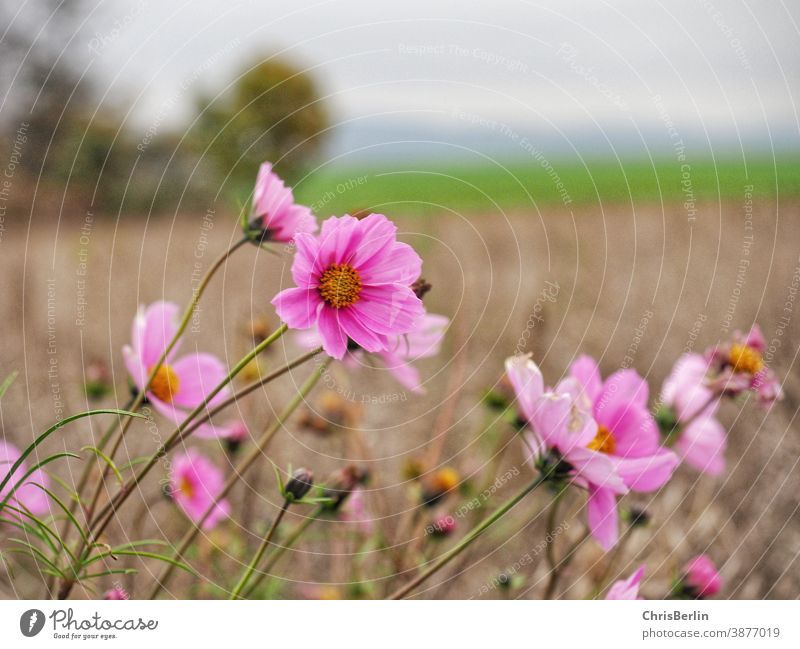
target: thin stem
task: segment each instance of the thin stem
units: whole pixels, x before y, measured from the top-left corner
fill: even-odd
[[[224,498],[256,461],[262,457],[267,446],[273,437],[304,399],[318,381],[330,361],[328,358],[320,367],[315,369],[311,376],[274,422],[266,429],[259,439],[256,445],[247,456],[242,459],[233,471],[223,487],[218,499]],[[210,505],[201,517],[185,534],[172,556],[177,561],[182,557],[200,532],[204,523],[215,509],[216,503]],[[166,585],[174,570],[174,565],[168,564],[154,586],[148,598],[153,600]]]
[[[266,576],[269,575],[269,571],[274,567],[285,552],[292,548],[313,522],[317,520],[326,509],[320,505],[313,513],[297,526],[295,530],[286,540],[283,544],[279,546],[273,551],[263,569],[260,571],[255,580],[245,594],[245,598],[249,598],[258,587]]]
[[[605,567],[602,573],[595,581],[595,598],[605,589],[605,584],[615,565],[617,560],[623,553],[631,537],[635,526],[629,524],[616,546],[611,552]]]
[[[505,503],[495,512],[467,534],[464,539],[441,557],[437,562],[406,585],[395,591],[388,599],[396,600],[403,598],[462,552],[486,530],[515,506],[526,496],[540,485],[547,479],[545,475],[540,474],[520,492]]]
[[[547,521],[547,538],[552,539],[546,546],[546,556],[549,568],[550,568],[548,584],[544,595],[544,599],[551,599],[557,588],[561,573],[561,568],[566,567],[558,563],[555,551],[555,543],[556,539],[555,535],[556,521],[559,507],[561,499],[567,488],[561,488],[554,497],[548,512]]]
[[[276,530],[283,518],[291,503],[290,499],[285,499],[283,504],[278,514],[275,518],[268,532],[260,544],[255,554],[231,593],[229,600],[237,600],[246,585],[257,566],[261,561],[266,551],[270,544]]]
[[[194,291],[175,333],[156,363],[151,368],[145,384],[136,396],[131,405],[131,411],[136,412],[143,404],[148,390],[154,378],[186,329],[201,297],[215,273],[220,269],[235,251],[249,241],[246,236],[235,243],[217,258],[205,274]],[[106,464],[103,469],[100,477],[95,486],[90,504],[87,510],[87,519],[92,517],[106,479],[111,467]],[[108,456],[112,462],[131,424],[130,418],[126,418]],[[106,434],[101,442],[100,450],[104,450],[104,447],[111,435]]]

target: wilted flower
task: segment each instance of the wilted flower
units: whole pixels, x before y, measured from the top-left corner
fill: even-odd
[[[439,353],[442,341],[450,320],[445,316],[433,314],[425,314],[410,333],[389,337],[390,348],[374,353],[400,384],[411,391],[419,394],[424,392],[418,369],[411,364],[420,359],[433,357]],[[301,345],[309,349],[317,348],[323,343],[318,328],[314,327],[299,334],[298,339]],[[348,350],[343,360],[346,365],[353,368],[363,364],[365,352],[356,345],[348,345]]]
[[[709,387],[717,393],[735,396],[748,390],[756,392],[760,403],[766,407],[782,397],[780,383],[772,370],[766,366],[763,357],[765,341],[758,325],[754,325],[746,335],[739,331],[735,332],[732,340],[708,349],[704,355],[710,367]]]
[[[227,426],[227,433],[225,436],[226,447],[229,453],[233,454],[237,453],[242,444],[249,438],[250,434],[247,427],[244,422],[240,420],[236,420]]]
[[[639,595],[639,586],[647,566],[642,565],[628,579],[616,581],[610,588],[605,598],[607,600],[635,600],[642,599]]]
[[[604,549],[609,550],[618,541],[618,515],[616,498],[630,490],[648,492],[658,489],[668,481],[678,463],[676,455],[660,446],[657,427],[647,409],[648,387],[634,370],[620,370],[603,382],[595,362],[587,356],[579,358],[570,369],[571,376],[560,382],[553,391],[546,391],[540,370],[528,356],[515,356],[506,361],[507,373],[514,387],[521,413],[532,429],[525,438],[540,469],[557,477],[566,477],[588,491],[587,516],[592,534]]]
[[[197,523],[203,516],[208,508],[216,502],[216,505],[202,526],[203,530],[209,530],[215,527],[219,521],[227,517],[231,508],[227,500],[217,501],[224,486],[224,477],[222,472],[209,460],[194,449],[190,449],[184,454],[176,456],[172,462],[172,472],[170,484],[172,498],[191,520]]]
[[[223,363],[216,357],[207,353],[191,353],[177,359],[180,344],[179,340],[158,369],[147,391],[147,398],[158,412],[177,424],[184,420],[190,411],[202,403],[210,392],[226,377],[227,371]],[[137,389],[143,390],[148,377],[170,342],[178,331],[178,306],[173,303],[160,301],[139,309],[132,326],[132,344],[123,347],[123,354],[128,371]],[[199,437],[225,437],[228,432],[227,427],[205,423],[200,426],[196,433]],[[229,390],[225,388],[212,398],[208,406],[213,407],[229,396]]]
[[[679,358],[663,386],[661,396],[662,407],[656,417],[662,425],[662,431],[674,440],[674,448],[687,464],[699,471],[717,476],[725,470],[726,431],[716,418],[720,398],[707,385],[708,362],[699,354],[685,354]]]
[[[325,506],[329,511],[337,511],[357,487],[366,483],[368,479],[368,473],[363,469],[355,465],[348,465],[333,475],[322,492],[323,497],[330,500]]]
[[[707,555],[703,554],[693,558],[684,566],[682,583],[686,594],[696,598],[707,598],[715,595],[722,589],[722,579],[713,561]]]
[[[9,502],[12,506],[22,509],[28,509],[34,516],[49,511],[49,503],[46,493],[36,485],[49,487],[50,483],[49,478],[41,469],[37,469],[29,476],[24,484],[17,488]],[[14,463],[20,458],[21,454],[18,448],[9,442],[0,440],[0,481],[4,480]],[[28,469],[24,461],[17,469],[0,492],[0,502],[2,502],[15,486],[25,475]]]
[[[295,203],[292,190],[284,185],[283,180],[272,171],[272,165],[266,161],[260,166],[254,189],[251,228],[258,228],[260,241],[291,242],[297,233],[309,233],[317,231],[317,224],[310,208]]]
[[[103,600],[129,600],[130,598],[129,594],[124,588],[117,586],[106,591],[103,596]]]
[[[424,306],[409,286],[420,276],[421,260],[411,247],[396,240],[396,227],[383,215],[373,214],[360,221],[349,216],[330,218],[324,222],[319,237],[300,232],[295,238],[296,250],[291,272],[297,288],[283,290],[272,301],[281,319],[292,329],[308,329],[317,325],[325,352],[338,360],[344,357],[350,339],[368,352],[391,351],[393,337],[411,332],[424,314]]]
[[[313,485],[313,474],[308,469],[300,468],[293,472],[291,477],[284,487],[284,494],[287,500],[292,501],[300,500],[309,492]]]

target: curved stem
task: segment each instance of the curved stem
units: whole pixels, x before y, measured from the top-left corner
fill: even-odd
[[[330,361],[328,358],[320,367],[315,369],[311,376],[274,422],[265,430],[255,446],[246,457],[241,460],[229,477],[219,495],[218,500],[224,498],[256,461],[261,458],[267,446],[273,437],[304,399],[318,381]],[[216,503],[210,505],[201,517],[185,534],[172,556],[176,561],[181,558],[200,532],[204,523],[215,509]],[[168,564],[159,578],[148,598],[153,600],[166,585],[174,570],[174,564]]]
[[[473,529],[455,546],[443,555],[439,560],[409,583],[395,591],[388,599],[396,600],[403,598],[462,552],[486,530],[520,502],[526,496],[544,482],[547,478],[543,475],[539,475],[520,492],[505,503],[489,517]]]
[[[239,596],[249,580],[270,544],[276,530],[283,518],[290,505],[290,500],[285,499],[283,504],[279,512],[259,546],[255,554],[231,593],[229,599],[234,600],[239,599]]]
[[[562,563],[558,563],[556,555],[555,548],[556,536],[555,538],[556,520],[561,499],[567,488],[561,488],[554,497],[548,512],[547,521],[547,538],[552,539],[546,546],[546,556],[549,568],[550,568],[548,584],[544,595],[544,599],[551,599],[557,588],[561,573],[561,568],[567,567]]]

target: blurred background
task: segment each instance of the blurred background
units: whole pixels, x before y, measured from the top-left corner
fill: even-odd
[[[516,445],[495,465],[479,449],[495,448],[476,402],[500,379],[503,359],[516,351],[531,352],[554,384],[580,352],[597,356],[605,373],[631,365],[650,380],[654,397],[678,354],[710,345],[758,321],[770,346],[767,361],[783,380],[786,399],[766,414],[750,404],[729,404],[724,421],[731,426],[727,474],[717,481],[680,469],[673,491],[639,504],[652,508],[660,533],[634,540],[620,573],[647,557],[655,596],[689,554],[708,551],[723,569],[729,597],[795,597],[799,594],[798,355],[797,291],[800,281],[799,7],[734,0],[424,1],[388,4],[351,1],[119,1],[1,0],[0,308],[4,316],[1,374],[21,373],[2,403],[3,434],[24,447],[40,429],[72,411],[126,400],[126,379],[120,356],[137,305],[165,298],[185,304],[200,273],[238,236],[237,214],[248,202],[259,163],[268,159],[318,217],[374,210],[391,216],[425,260],[424,275],[433,285],[427,308],[454,319],[441,357],[423,363],[427,395],[407,395],[380,369],[338,376],[348,389],[310,399],[306,413],[330,421],[330,400],[348,402],[359,413],[324,437],[295,421],[274,451],[278,464],[308,462],[320,476],[351,459],[368,463],[374,477],[367,504],[388,531],[403,534],[408,491],[402,468],[409,458],[426,455],[428,471],[455,466],[467,492],[483,471],[520,466]],[[215,282],[187,346],[215,351],[234,363],[252,342],[254,330],[277,324],[269,300],[286,280],[291,257],[244,251]],[[201,552],[253,543],[276,506],[268,472],[236,495],[248,516]],[[538,518],[501,547],[476,552],[470,585],[443,589],[442,596],[470,596],[541,537]],[[283,576],[282,595],[307,595],[312,584],[329,583],[342,595],[352,594],[325,554],[323,530],[314,551],[297,557]],[[298,375],[238,413],[254,431],[263,427],[302,376]],[[145,502],[137,533],[175,538],[186,523]],[[566,596],[579,595],[603,557],[589,555],[564,585]],[[534,563],[518,596],[535,597],[543,566]],[[83,387],[98,378],[117,387],[117,396]],[[97,432],[86,422],[64,444],[90,439]],[[148,451],[153,441],[147,435],[127,449],[132,457]],[[216,596],[213,574],[193,596]],[[279,354],[294,355],[290,338]],[[234,561],[234,549],[215,560]]]

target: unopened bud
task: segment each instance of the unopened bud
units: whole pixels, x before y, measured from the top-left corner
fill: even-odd
[[[307,469],[301,468],[294,471],[291,477],[284,488],[284,494],[287,500],[294,501],[300,500],[309,492],[313,485],[313,474]]]
[[[420,300],[432,289],[432,285],[423,278],[420,278],[411,285],[411,289]]]

